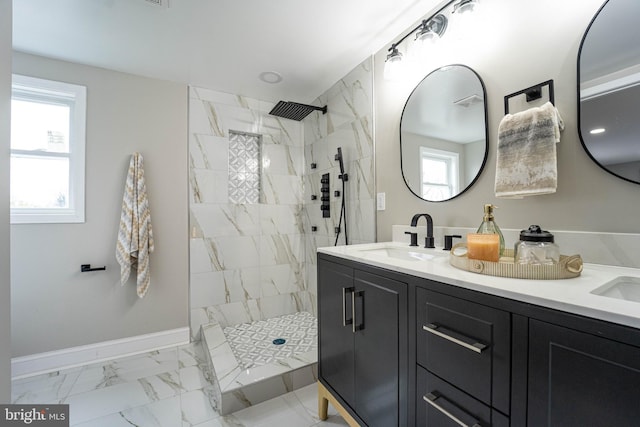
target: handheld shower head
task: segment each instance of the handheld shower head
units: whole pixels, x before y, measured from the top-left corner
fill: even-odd
[[[337,153],[334,158],[337,162],[339,160],[340,172],[339,178],[344,181],[348,181],[348,176],[345,172],[343,159],[341,147],[337,147]]]

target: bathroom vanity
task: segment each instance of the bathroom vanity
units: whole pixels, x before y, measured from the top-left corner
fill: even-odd
[[[448,264],[448,252],[438,249],[414,249],[398,243],[379,243],[318,249],[319,382],[359,425],[366,426],[588,426],[637,426],[640,411],[640,303],[602,295],[604,285],[624,276],[631,281],[640,276],[640,270],[587,264],[581,276],[573,279],[541,281],[492,277],[459,270]]]

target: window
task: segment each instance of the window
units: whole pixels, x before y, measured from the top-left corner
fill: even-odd
[[[27,223],[84,223],[84,170],[86,98],[86,87],[18,75],[13,75],[11,109],[10,207],[12,224]]]
[[[457,153],[432,149],[425,147],[420,147],[421,166],[422,196],[424,199],[436,201],[450,199],[453,195],[458,193],[458,181],[459,157]]]

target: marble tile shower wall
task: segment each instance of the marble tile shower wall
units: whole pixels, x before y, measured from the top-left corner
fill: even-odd
[[[370,57],[312,103],[319,106],[327,105],[328,109],[327,115],[317,111],[304,120],[305,166],[304,185],[304,218],[306,254],[305,269],[307,283],[315,306],[317,291],[316,264],[316,251],[318,247],[334,245],[336,238],[334,229],[339,223],[341,204],[341,197],[334,197],[334,190],[342,191],[342,184],[338,177],[340,172],[339,165],[335,160],[336,148],[341,147],[346,171],[349,176],[346,188],[347,221],[349,244],[374,242],[376,226],[375,219],[375,172],[373,130],[373,84],[372,59]],[[330,173],[331,218],[323,218],[320,208],[320,180],[323,173]],[[344,244],[344,232],[342,232],[337,244]],[[312,194],[319,196],[315,202],[311,200]],[[317,232],[310,232],[312,226],[317,226]],[[311,169],[311,163],[315,163],[317,168]]]
[[[189,99],[190,209],[190,228],[191,326],[193,338],[198,339],[201,324],[218,323],[223,327],[303,311],[315,312],[304,276],[305,248],[303,218],[304,156],[303,131],[301,123],[267,115],[274,104],[191,86]],[[229,172],[228,162],[229,142],[229,130],[262,135],[262,167],[259,203],[238,204],[229,202],[228,186]]]

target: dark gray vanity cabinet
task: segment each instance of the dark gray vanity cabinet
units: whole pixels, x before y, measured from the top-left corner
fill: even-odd
[[[407,370],[407,350],[408,330],[407,301],[408,287],[406,283],[326,260],[319,256],[318,267],[319,375],[320,380],[355,418],[364,425],[386,427],[408,425]]]
[[[630,426],[640,426],[640,348],[549,323],[531,319],[529,325],[528,426],[592,427]]]
[[[492,427],[623,427],[640,425],[640,329],[633,328],[399,273],[319,253],[318,261],[319,380],[362,426]]]
[[[416,409],[417,425],[435,426],[460,425],[508,425],[508,419],[504,414],[509,414],[510,404],[511,333],[510,313],[470,301],[418,287],[416,291],[417,349],[417,384]]]

